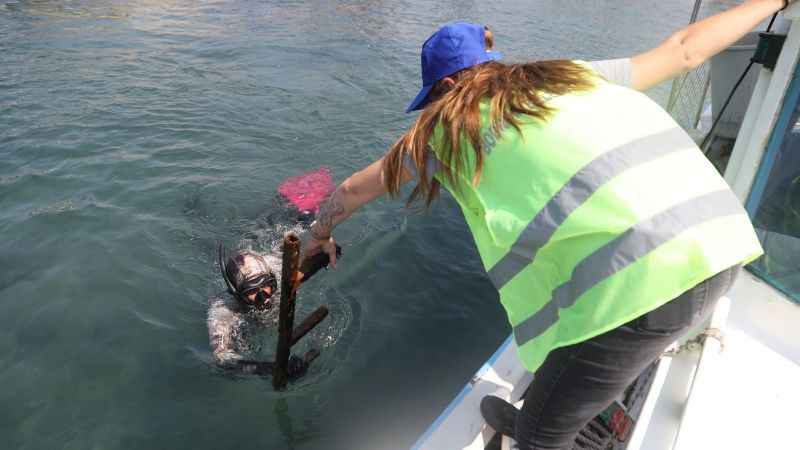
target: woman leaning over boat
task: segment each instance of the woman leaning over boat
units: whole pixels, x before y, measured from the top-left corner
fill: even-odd
[[[422,200],[429,206],[443,185],[459,203],[489,276],[508,315],[522,364],[536,374],[520,411],[496,397],[486,397],[480,408],[490,426],[516,439],[521,448],[570,449],[578,431],[625,389],[669,344],[709,314],[718,298],[729,289],[741,266],[763,253],[748,217],[734,194],[685,132],[658,105],[639,92],[693,68],[741,38],[756,25],[788,4],[782,0],[750,0],[739,6],[678,31],[655,49],[627,59],[597,62],[544,61],[522,64],[500,64],[489,31],[482,26],[460,22],[444,26],[424,42],[421,55],[423,88],[407,110],[422,110],[416,122],[379,160],[345,180],[325,204],[311,229],[307,252],[326,251],[335,265],[335,244],[330,232],[357,208],[386,192],[395,197],[404,183],[417,179],[409,201]]]

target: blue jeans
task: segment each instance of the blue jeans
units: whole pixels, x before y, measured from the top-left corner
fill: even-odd
[[[525,401],[515,423],[515,435],[520,449],[553,450],[571,450],[577,434],[588,422],[604,410],[653,362],[660,356],[667,346],[683,335],[693,326],[706,319],[713,309],[718,299],[728,291],[739,272],[740,265],[726,270],[703,282],[666,304],[618,328],[583,342],[551,351],[538,371],[525,396]]]

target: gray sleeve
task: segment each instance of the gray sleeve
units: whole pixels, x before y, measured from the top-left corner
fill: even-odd
[[[432,150],[428,150],[425,163],[426,177],[430,183],[440,167],[440,163],[435,154]],[[406,153],[403,158],[403,166],[411,173],[414,178],[418,177],[417,169],[410,155]]]
[[[233,334],[235,333],[239,320],[236,314],[228,308],[223,299],[219,298],[214,298],[209,301],[209,306],[207,322],[209,338],[209,342],[215,359],[218,364],[224,364],[241,358],[235,350],[233,340]]]
[[[616,59],[589,62],[589,64],[607,80],[612,83],[627,87],[632,87],[632,64],[630,58],[622,58]]]

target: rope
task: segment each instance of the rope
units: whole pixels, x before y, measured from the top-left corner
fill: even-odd
[[[683,344],[673,349],[669,349],[662,353],[662,357],[672,357],[685,352],[699,350],[703,348],[706,338],[715,338],[720,344],[720,351],[723,351],[725,346],[724,339],[724,333],[718,328],[709,327],[693,339],[687,341]]]

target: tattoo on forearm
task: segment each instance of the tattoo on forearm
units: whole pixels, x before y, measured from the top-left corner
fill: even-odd
[[[311,236],[318,240],[328,239],[335,225],[346,216],[346,210],[340,199],[340,190],[338,187],[322,205],[317,218],[310,230]]]

